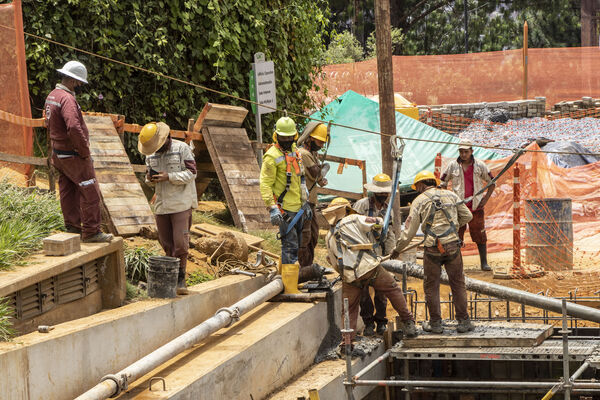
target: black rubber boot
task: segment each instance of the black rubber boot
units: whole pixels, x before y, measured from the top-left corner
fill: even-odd
[[[387,322],[380,322],[382,323],[377,323],[377,327],[376,331],[377,335],[382,335],[386,332],[387,328]]]
[[[479,244],[477,245],[480,258],[481,268],[482,271],[490,271],[492,270],[490,266],[488,265],[487,260],[487,247],[485,243],[483,244]]]
[[[363,331],[363,336],[369,337],[375,335],[375,324],[374,322],[370,322],[365,325],[365,327]]]
[[[189,292],[187,288],[186,281],[186,269],[185,267],[181,268],[180,266],[178,277],[177,289],[176,291],[177,295],[187,295]]]

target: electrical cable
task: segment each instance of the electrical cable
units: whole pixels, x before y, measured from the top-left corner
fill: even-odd
[[[231,94],[199,84],[172,76],[107,57],[44,37],[27,32],[22,32],[27,36],[44,41],[95,57],[130,68],[154,75],[166,79],[175,81],[180,83],[244,102],[267,108],[271,110],[314,121],[356,131],[387,137],[398,136],[382,132],[325,121],[305,115],[284,110]],[[524,152],[552,154],[573,155],[584,155],[600,157],[600,153],[555,151],[535,150],[528,149]],[[431,143],[453,145],[459,145],[459,143],[440,140],[418,138],[400,137],[404,140]],[[494,150],[517,151],[518,149],[493,146],[478,144],[472,144],[472,147],[482,148]],[[15,31],[15,28],[0,24],[1,27]]]

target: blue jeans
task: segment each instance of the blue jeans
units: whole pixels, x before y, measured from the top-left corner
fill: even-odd
[[[288,223],[283,223],[279,228],[281,244],[281,264],[293,264],[297,262],[298,258],[298,251],[301,243],[303,226],[306,218],[306,214],[303,214],[295,224],[293,228],[286,234],[289,225],[297,213],[295,212],[285,211],[288,217],[287,216]]]

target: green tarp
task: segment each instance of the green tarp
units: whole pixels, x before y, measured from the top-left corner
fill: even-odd
[[[402,114],[396,112],[396,125],[397,133],[406,139],[401,174],[401,190],[408,190],[418,172],[425,169],[433,172],[435,155],[440,152],[444,157],[458,157],[458,147],[454,145],[419,141],[407,139],[423,139],[458,143],[459,139]],[[328,154],[341,157],[365,160],[367,168],[367,180],[371,180],[373,176],[381,172],[381,139],[389,141],[389,138],[374,134],[336,126],[331,126],[331,141]],[[348,91],[315,113],[311,117],[348,126],[375,131],[379,131],[379,104],[353,91]],[[331,169],[327,176],[328,188],[358,193],[362,192],[362,171],[354,166],[347,166],[341,174],[337,174],[338,163],[331,163]],[[475,148],[474,155],[480,159],[496,159],[502,157],[487,149]]]

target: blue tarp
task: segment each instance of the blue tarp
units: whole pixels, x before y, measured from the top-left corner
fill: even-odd
[[[401,190],[408,190],[418,172],[425,169],[433,172],[435,156],[439,153],[446,157],[458,157],[458,149],[456,145],[417,141],[408,139],[423,139],[457,143],[459,139],[402,114],[396,111],[396,133],[406,138],[401,175]],[[336,126],[331,126],[331,142],[327,154],[341,157],[365,160],[367,168],[367,180],[371,180],[373,176],[381,172],[381,139],[389,141],[389,138],[374,134]],[[380,128],[379,119],[379,104],[353,91],[348,91],[315,113],[311,117],[344,125],[378,132]],[[328,176],[328,188],[358,193],[362,193],[362,171],[354,166],[347,166],[342,174],[337,174],[338,163],[332,163]],[[474,156],[484,160],[501,158],[501,156],[487,149],[475,148]]]

